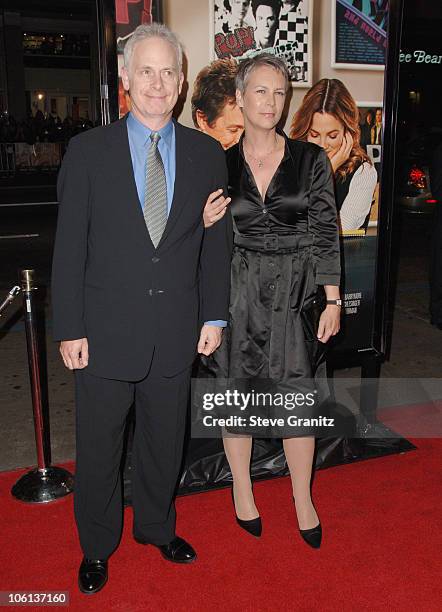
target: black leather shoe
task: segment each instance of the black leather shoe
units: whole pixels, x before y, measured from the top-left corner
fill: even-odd
[[[96,593],[102,589],[106,583],[108,578],[108,564],[107,560],[92,560],[84,557],[79,569],[78,582],[80,591],[87,594],[92,594]]]
[[[299,530],[302,537],[307,544],[313,548],[318,549],[320,548],[322,537],[322,530],[321,523],[318,523],[318,525],[312,528],[303,530]]]
[[[254,537],[260,537],[262,533],[262,524],[261,517],[258,516],[257,518],[248,520],[239,519],[235,510],[236,521],[239,526]],[[235,508],[235,505],[233,490],[233,486],[231,490],[233,504]]]
[[[177,536],[172,541],[165,545],[156,545],[165,559],[172,562],[179,563],[190,563],[196,560],[197,556],[195,550],[183,539]]]

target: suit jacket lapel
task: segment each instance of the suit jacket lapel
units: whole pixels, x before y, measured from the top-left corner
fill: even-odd
[[[170,212],[163,235],[158,246],[159,249],[170,234],[180,215],[184,207],[187,195],[191,185],[191,180],[190,173],[192,169],[192,160],[189,154],[189,144],[186,140],[185,135],[185,130],[174,119],[175,131],[175,151],[176,169],[174,189],[174,194]]]
[[[116,175],[120,177],[129,201],[129,211],[140,226],[149,246],[154,249],[144,218],[138,195],[133,169],[126,123],[128,115],[113,124],[115,132],[109,135],[109,141],[115,152],[117,162]],[[192,160],[189,154],[189,144],[185,136],[185,130],[175,120],[175,149],[176,169],[173,200],[165,229],[157,248],[158,250],[170,234],[184,207],[187,195],[192,182],[191,176]]]
[[[127,121],[128,113],[123,118],[113,124],[115,128],[115,132],[110,135],[109,141],[114,148],[117,165],[115,176],[121,177],[121,181],[126,195],[125,200],[127,202],[128,212],[131,216],[141,232],[143,239],[147,241],[148,246],[154,249],[144,218],[143,213],[138,194],[133,168],[132,159],[130,151],[129,140],[127,129]]]

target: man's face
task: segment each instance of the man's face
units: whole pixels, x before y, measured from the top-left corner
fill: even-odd
[[[245,17],[247,13],[250,4],[250,0],[230,0],[231,8],[231,15],[235,21],[242,21]]]
[[[278,23],[277,20],[277,15],[272,7],[265,5],[259,5],[256,11],[255,20],[256,21],[255,36],[258,47],[265,48],[273,46],[275,36]]]
[[[129,67],[122,70],[122,79],[124,88],[130,91],[131,103],[131,110],[140,121],[152,129],[160,129],[170,120],[172,112],[182,88],[183,76],[178,67],[176,54],[172,45],[164,39],[157,37],[142,40],[135,45]]]
[[[381,123],[382,125],[382,112],[381,110],[377,110],[376,113],[376,124],[380,125]]]
[[[233,103],[227,103],[218,117],[212,124],[208,124],[203,114],[197,110],[197,121],[200,129],[220,142],[225,150],[237,143],[244,129],[244,125],[243,116],[241,111],[235,102]]]

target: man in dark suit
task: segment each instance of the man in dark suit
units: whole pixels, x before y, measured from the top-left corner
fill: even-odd
[[[375,114],[375,123],[371,129],[371,144],[373,145],[375,144],[382,145],[383,136],[382,132],[383,128],[383,117],[382,108],[377,108]]]
[[[76,482],[74,500],[75,515],[84,556],[79,571],[79,587],[85,593],[96,593],[107,581],[107,560],[118,544],[121,535],[123,514],[120,468],[125,420],[130,406],[135,400],[136,422],[132,454],[132,499],[134,515],[133,534],[139,543],[156,545],[167,560],[183,563],[193,561],[197,555],[190,545],[175,534],[175,512],[173,497],[181,463],[191,366],[197,352],[209,355],[219,346],[228,311],[232,236],[230,215],[204,232],[202,213],[208,194],[219,188],[228,188],[223,148],[212,138],[172,121],[172,112],[183,84],[181,44],[165,26],[154,24],[138,27],[126,46],[122,83],[131,96],[131,112],[123,119],[105,127],[95,129],[72,139],[59,176],[59,216],[53,264],[52,286],[54,339],[61,341],[60,350],[66,367],[75,370],[77,420]]]
[[[373,109],[368,109],[365,118],[364,123],[360,127],[361,132],[360,141],[361,146],[366,150],[367,145],[371,145],[371,133],[373,121],[374,113]]]

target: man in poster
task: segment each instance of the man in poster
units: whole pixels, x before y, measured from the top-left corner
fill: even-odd
[[[133,535],[137,542],[156,546],[166,560],[186,564],[197,558],[192,546],[175,534],[176,515],[173,498],[182,457],[191,366],[197,352],[210,355],[221,343],[221,328],[228,315],[232,239],[230,214],[205,232],[201,215],[208,195],[219,188],[226,189],[227,175],[223,150],[212,138],[172,121],[172,113],[183,83],[182,48],[175,35],[162,24],[139,25],[125,47],[124,88],[131,93],[131,113],[115,123],[89,131],[72,139],[61,169],[58,186],[60,207],[54,254],[52,283],[54,339],[61,341],[60,350],[66,367],[75,371],[77,431],[76,475],[74,500],[75,516],[84,555],[78,575],[80,591],[90,594],[102,589],[108,578],[108,559],[118,545],[122,530],[123,512],[120,470],[126,415],[135,400],[136,424],[132,450],[132,481]]]
[[[252,21],[250,13],[250,0],[218,0],[214,3],[215,19],[215,27],[216,33],[221,32],[225,33],[232,32],[238,28],[248,27],[252,25]]]
[[[235,101],[236,85],[235,80],[238,68],[238,63],[230,59],[214,61],[199,72],[195,81],[191,102],[192,106],[192,116],[195,127],[219,141],[223,148],[227,149],[237,143],[244,129],[244,124],[242,112]]]
[[[371,144],[382,145],[382,131],[383,123],[382,108],[377,108],[375,115],[375,123],[371,130]]]
[[[281,0],[252,0],[252,11],[255,21],[255,40],[257,49],[266,49],[274,46],[275,38],[279,22],[279,16],[281,8]]]

